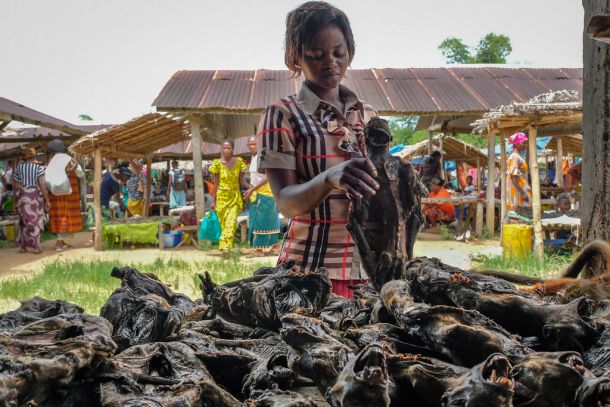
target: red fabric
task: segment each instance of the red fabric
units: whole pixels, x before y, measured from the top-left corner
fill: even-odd
[[[332,292],[336,294],[345,298],[354,298],[353,291],[349,286],[353,286],[359,284],[365,284],[369,282],[368,278],[360,280],[356,279],[341,280],[331,279],[332,287]]]
[[[455,218],[455,206],[451,203],[444,204],[429,204],[436,206],[449,215],[450,217]],[[445,188],[441,187],[436,193],[432,192],[429,193],[429,198],[451,198],[451,195]]]
[[[467,185],[467,179],[466,181],[467,176],[467,172],[464,163],[461,163],[457,165],[457,178],[460,189],[464,189]]]

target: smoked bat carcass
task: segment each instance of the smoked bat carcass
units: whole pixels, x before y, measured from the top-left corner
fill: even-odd
[[[352,200],[352,206],[348,220],[348,229],[351,233],[362,259],[365,271],[375,286],[379,289],[386,282],[394,278],[395,273],[399,274],[402,264],[413,257],[413,248],[416,236],[423,221],[423,216],[421,212],[420,197],[428,193],[421,183],[410,163],[405,162],[399,158],[389,155],[389,145],[392,138],[387,120],[376,117],[371,119],[365,128],[365,137],[368,156],[377,170],[376,180],[380,186],[375,195],[365,198]]]

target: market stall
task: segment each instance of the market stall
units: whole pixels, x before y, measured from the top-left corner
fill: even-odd
[[[151,175],[152,159],[154,152],[161,148],[189,138],[189,121],[183,116],[177,115],[150,113],[138,117],[120,125],[112,126],[83,137],[70,146],[70,151],[76,156],[94,156],[94,200],[95,222],[95,250],[102,250],[102,239],[104,232],[98,233],[102,230],[102,212],[100,196],[100,191],[102,176],[102,157],[117,159],[146,159],[147,173]],[[144,194],[145,198],[144,213],[148,214],[151,186],[151,177],[148,175]]]
[[[527,153],[533,198],[532,211],[534,230],[534,253],[539,259],[543,259],[543,245],[541,215],[541,200],[536,139],[539,132],[559,137],[580,133],[582,125],[582,102],[577,92],[564,90],[540,95],[524,103],[517,102],[494,109],[484,115],[483,119],[475,121],[472,125],[475,132],[487,135],[491,148],[496,135],[500,135],[501,155],[501,180],[502,220],[506,215],[506,162],[505,139],[509,134],[525,130],[528,134],[528,149]]]

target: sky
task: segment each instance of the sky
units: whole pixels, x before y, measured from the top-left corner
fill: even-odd
[[[153,110],[151,103],[168,80],[177,70],[218,69],[283,69],[283,40],[286,13],[303,2],[290,0],[97,0],[2,0],[2,18],[0,22],[0,47],[3,56],[0,65],[0,95],[40,111],[75,124],[117,124]],[[459,37],[472,47],[487,33],[493,32],[509,36],[513,49],[507,60],[512,65],[532,67],[582,67],[582,35],[584,14],[581,2],[576,0],[425,0],[336,0],[330,2],[343,10],[350,19],[357,46],[352,68],[385,68],[438,67],[446,65],[437,46],[447,37]],[[81,113],[94,117],[94,122],[82,122],[78,117]]]

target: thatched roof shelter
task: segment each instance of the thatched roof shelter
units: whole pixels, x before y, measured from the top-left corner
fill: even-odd
[[[474,131],[483,134],[487,134],[491,149],[495,135],[500,135],[501,155],[501,219],[505,219],[507,209],[506,204],[507,197],[506,190],[506,156],[504,140],[506,136],[513,132],[524,131],[528,133],[528,157],[533,201],[532,205],[534,232],[534,253],[539,259],[543,260],[543,241],[541,219],[540,186],[536,145],[536,138],[539,132],[555,135],[555,148],[557,152],[557,161],[561,162],[563,158],[563,135],[572,135],[581,131],[582,127],[582,100],[576,91],[570,90],[560,90],[539,95],[525,102],[516,102],[493,109],[483,115],[483,118],[472,123]],[[487,188],[488,211],[493,208],[493,188]],[[489,227],[493,227],[493,219],[490,215],[487,220]],[[577,140],[573,137],[567,137],[569,143]],[[493,177],[490,177],[490,183],[494,183]],[[557,129],[553,133],[551,129]]]
[[[123,124],[112,126],[82,137],[69,147],[70,151],[77,156],[94,156],[94,184],[95,236],[95,250],[102,250],[102,212],[100,194],[100,189],[102,178],[102,156],[118,159],[147,159],[147,174],[152,174],[152,163],[153,153],[159,149],[175,143],[188,140],[191,128],[190,124],[184,117],[179,115],[151,113],[133,119]],[[148,215],[148,211],[151,187],[151,177],[146,178],[144,213]]]
[[[123,124],[111,126],[82,137],[70,146],[70,151],[77,156],[92,156],[98,147],[103,156],[111,158],[140,159],[150,156],[159,149],[181,141],[187,141],[190,136],[190,128],[187,120],[182,116],[177,116],[169,114],[149,113],[133,119]]]
[[[559,127],[569,134],[577,134],[582,126],[582,101],[577,92],[569,90],[561,90],[540,95],[525,102],[514,102],[508,105],[497,107],[484,114],[482,119],[477,120],[471,124],[474,131],[481,134],[496,130],[509,131],[519,131],[534,123],[539,131],[548,133],[552,132],[546,128],[552,126]]]
[[[442,149],[444,161],[452,160],[466,162],[471,166],[476,167],[483,165],[487,165],[488,157],[482,150],[476,147],[451,136],[445,135],[438,135],[433,138],[433,146],[438,150]],[[407,147],[394,155],[406,160],[410,160],[416,157],[423,156],[428,154],[428,140],[424,140]],[[496,159],[496,165],[500,164]]]

